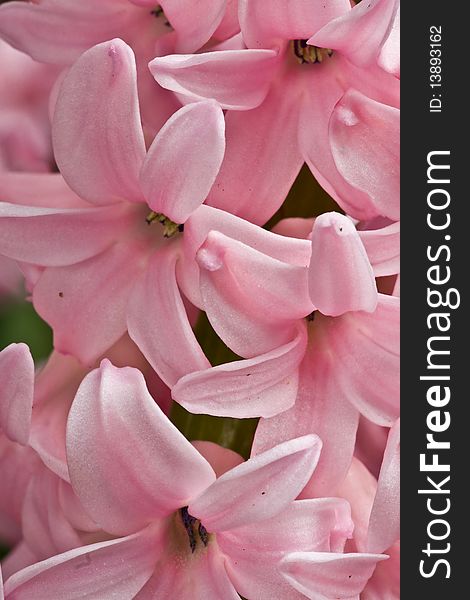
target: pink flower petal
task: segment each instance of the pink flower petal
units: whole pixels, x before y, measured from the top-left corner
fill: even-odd
[[[298,600],[301,596],[287,582],[278,570],[278,562],[287,552],[302,551],[329,551],[331,547],[331,538],[336,536],[336,528],[351,530],[352,524],[348,502],[338,498],[323,498],[314,500],[293,501],[286,509],[272,518],[228,531],[218,532],[217,537],[218,545],[227,558],[226,567],[232,580],[241,594],[246,597],[259,598],[282,598],[282,600]]]
[[[370,518],[367,548],[368,552],[382,552],[388,549],[400,536],[400,421],[398,420],[390,431],[379,476],[377,490]]]
[[[136,531],[157,518],[169,514],[178,508],[187,505],[189,500],[203,491],[215,478],[212,468],[164,415],[148,392],[143,376],[138,369],[113,367],[109,361],[103,360],[100,369],[94,371],[83,380],[69,414],[67,430],[67,454],[71,482],[85,509],[102,528],[109,532],[120,535]]]
[[[400,270],[400,221],[377,229],[362,229],[358,230],[359,236],[365,248],[376,277],[397,274]]]
[[[225,109],[248,110],[260,105],[266,96],[272,79],[277,69],[279,61],[277,52],[273,50],[228,50],[189,55],[172,55],[156,58],[148,64],[151,72],[159,84],[165,88],[184,95],[193,100],[213,98]]]
[[[317,436],[309,435],[283,443],[251,459],[228,472],[218,479],[197,498],[191,502],[188,508],[190,514],[200,519],[209,532],[225,531],[272,517],[279,513],[294,500],[310,477],[317,464],[321,448],[321,442]]]
[[[177,35],[176,50],[179,53],[192,52],[201,48],[211,37],[222,20],[224,15],[227,2],[224,0],[199,0],[196,7],[192,0],[162,0],[160,4]]]
[[[2,111],[0,115],[0,166],[2,170],[17,170],[45,172],[50,168],[51,154],[50,136],[40,122],[26,109],[2,106]],[[10,88],[11,84],[5,82],[2,68],[2,86]],[[2,66],[4,60],[2,57]]]
[[[156,567],[152,577],[139,593],[135,596],[135,600],[151,600],[173,598],[180,600],[239,600],[239,596],[236,591],[227,574],[225,566],[225,558],[220,552],[216,543],[209,543],[205,550],[188,556],[164,556]],[[189,543],[187,550],[190,554]]]
[[[378,295],[374,274],[362,241],[351,220],[338,213],[331,212],[322,214],[315,219],[312,234],[312,254],[309,269],[309,289],[311,301],[322,314],[332,316],[338,316],[350,311],[360,311],[373,312],[377,307]]]
[[[77,196],[68,186],[60,173],[35,173],[13,172],[0,172],[0,198],[2,202],[38,207],[57,208],[89,208],[89,204]]]
[[[366,543],[370,513],[377,486],[377,480],[363,464],[363,463],[354,456],[347,474],[345,478],[333,493],[333,495],[343,498],[348,501],[351,508],[351,515],[353,524],[352,539],[346,546],[348,551],[366,551]],[[344,547],[338,549],[344,551]]]
[[[73,264],[93,257],[105,250],[122,234],[129,228],[134,217],[127,206],[121,205],[111,209],[106,207],[72,208],[46,208],[4,203],[0,203],[0,252],[13,259],[43,266],[53,267]]]
[[[333,111],[330,122],[330,140],[333,157],[339,171],[349,184],[367,194],[372,200],[377,212],[393,220],[400,220],[399,203],[400,192],[399,169],[399,125],[400,113],[398,109],[376,101],[351,88],[344,95]]]
[[[147,251],[138,245],[130,243],[116,244],[104,252],[86,261],[70,266],[51,269],[46,269],[39,279],[34,289],[33,300],[37,312],[50,324],[54,331],[54,348],[65,354],[72,354],[85,364],[92,363],[121,337],[126,331],[127,304],[136,279],[147,261]]]
[[[71,356],[66,356],[54,351],[50,356],[47,362],[37,375],[35,383],[34,413],[30,444],[38,454],[45,465],[52,471],[64,480],[69,481],[65,449],[65,437],[67,417],[75,394],[84,376],[89,371]]]
[[[28,346],[24,343],[10,344],[10,345],[0,352],[0,429],[10,440],[26,445],[29,439],[31,423],[34,387],[34,363]]]
[[[396,278],[395,283],[392,294],[395,296],[400,297],[400,280],[401,282],[400,274],[398,274]]]
[[[151,258],[148,269],[136,285],[130,301],[127,323],[129,334],[164,382],[171,387],[185,374],[210,368],[210,364],[199,345],[191,328],[176,280],[175,270],[178,257],[178,245],[172,244],[159,249]],[[149,307],[159,308],[149,313]]]
[[[143,7],[152,9],[155,5],[153,0],[127,0],[130,2],[135,5]]]
[[[8,600],[21,600],[29,598],[59,598],[63,600],[77,600],[85,598],[92,600],[111,598],[129,599],[134,597],[151,576],[162,549],[162,542],[155,525],[133,535],[126,537],[81,547],[53,557],[19,571],[6,582],[5,593]]]
[[[99,526],[95,523],[85,511],[83,507],[70,484],[62,480],[58,484],[58,497],[61,510],[68,521],[74,529],[78,530],[82,535],[86,533],[95,533],[103,535],[101,531],[98,531]]]
[[[310,77],[305,83],[304,101],[301,107],[299,127],[299,145],[306,162],[320,184],[340,205],[347,214],[361,220],[375,218],[380,212],[372,199],[367,193],[349,183],[336,164],[332,154],[330,134],[328,129],[331,115],[336,105],[348,88],[356,88],[374,100],[395,106],[399,103],[397,80],[391,77],[378,67],[365,69],[360,69],[338,54],[333,54],[329,61],[315,66]],[[349,138],[345,137],[344,153],[352,160],[354,153],[349,147]],[[357,168],[364,172],[362,161]],[[378,135],[374,130],[371,135]],[[377,162],[376,155],[373,164]]]
[[[282,560],[280,567],[282,573],[295,589],[313,600],[329,600],[333,598],[340,600],[356,599],[371,576],[378,562],[388,557],[378,554],[340,554],[320,552],[294,552]]]
[[[203,204],[194,212],[185,224],[182,259],[177,266],[178,280],[185,294],[193,304],[202,309],[203,303],[199,291],[199,269],[195,259],[197,252],[211,230],[216,230],[271,257],[288,264],[304,267],[308,266],[311,250],[311,243],[306,240],[295,240],[273,233],[224,211],[207,206]]]
[[[392,26],[388,34],[388,36],[385,40],[378,58],[378,63],[381,68],[399,78],[400,76],[400,6],[398,6]]]
[[[199,440],[191,441],[192,444],[198,451],[209,463],[213,469],[217,477],[219,477],[236,466],[244,462],[244,459],[239,454],[234,451],[209,441]]]
[[[229,20],[228,25],[230,28],[237,29],[237,31],[233,30],[231,35],[222,38],[218,35],[219,29],[214,35],[214,41],[222,39],[223,41],[211,46],[211,51],[228,50],[244,50],[246,47],[241,33],[239,29],[238,18],[237,14],[235,20]],[[232,6],[238,2],[238,0],[227,0]],[[225,32],[223,23],[219,31]],[[234,11],[237,11],[236,7]]]
[[[272,216],[283,202],[303,163],[303,159],[297,142],[299,111],[301,92],[298,79],[293,77],[283,79],[282,85],[273,85],[263,103],[253,110],[246,112],[230,111],[226,117],[226,129],[227,148],[221,170],[209,195],[207,203],[212,206],[229,211],[255,223],[262,225]]]
[[[289,264],[304,267],[308,266],[311,250],[310,242],[306,240],[289,238],[271,232],[224,211],[202,205],[191,217],[187,224],[184,237],[185,253],[190,259],[194,258],[198,250],[212,230],[217,231],[270,257]]]
[[[226,0],[226,7],[224,15],[220,24],[217,28],[212,37],[217,40],[227,40],[240,33],[240,29],[238,15],[238,0]]]
[[[22,520],[23,538],[34,553],[37,561],[42,560],[72,549],[82,545],[80,537],[65,516],[60,503],[59,496],[60,479],[44,467],[36,473],[32,479],[26,492],[22,510]]]
[[[306,86],[302,104],[300,108],[299,129],[299,147],[305,161],[319,183],[339,204],[347,214],[359,219],[371,218],[376,214],[367,195],[351,186],[344,178],[337,168],[331,152],[328,128],[330,118],[336,104],[344,93],[344,82],[347,78],[349,66],[343,58],[335,54],[329,59],[328,65],[324,62],[316,66]],[[331,78],[332,71],[337,75]]]
[[[400,600],[401,596],[400,576],[400,543],[396,542],[387,552],[389,559],[379,563],[361,595],[361,600],[383,600],[385,596],[389,600]]]
[[[0,296],[3,300],[6,297],[18,297],[22,293],[23,275],[17,263],[13,260],[0,255]]]
[[[20,541],[22,536],[21,525],[21,510],[24,498],[30,479],[37,469],[41,468],[41,464],[35,452],[28,446],[23,446],[15,442],[10,441],[5,435],[0,434],[0,467],[1,477],[0,512],[0,537],[5,544],[12,546]]]
[[[37,558],[29,549],[25,542],[21,541],[13,548],[3,560],[1,566],[3,573],[3,578],[5,582],[10,576],[24,568],[29,566],[37,562]]]
[[[200,288],[204,308],[212,325],[224,342],[236,353],[245,357],[250,357],[267,352],[288,341],[295,321],[309,314],[314,308],[307,291],[307,269],[283,263],[219,232],[212,230],[199,250],[196,258],[200,268]]]
[[[247,296],[247,301],[251,301],[251,305],[247,307],[250,312],[262,318],[268,310],[273,319],[284,321],[296,320],[310,314],[314,308],[309,298],[306,266],[296,266],[279,260],[261,252],[247,244],[215,230],[209,232],[206,239],[197,252],[196,259],[200,267],[211,273],[215,273],[221,270],[226,270]],[[291,240],[293,251],[297,246],[297,240]],[[257,290],[255,295],[250,294],[255,288]]]
[[[308,43],[321,48],[330,48],[334,50],[338,50],[352,62],[362,67],[371,64],[377,57],[389,33],[399,4],[399,0],[370,0],[364,4],[353,6],[352,10],[328,23],[312,37],[308,41]]]
[[[389,428],[380,426],[373,423],[364,417],[361,416],[357,434],[355,455],[367,468],[373,476],[377,479],[382,461],[388,435]]]
[[[272,227],[271,231],[283,236],[301,239],[311,239],[311,235],[313,224],[315,219],[313,217],[309,218],[293,217],[288,217],[282,219]]]
[[[307,43],[320,47],[340,51],[352,62],[360,66],[365,66],[373,62],[377,57],[390,31],[399,2],[398,0],[369,0],[364,3],[359,3],[348,12],[329,22],[319,31],[309,39]]]
[[[63,81],[55,109],[52,130],[56,161],[65,179],[74,191],[87,200],[99,204],[109,204],[120,200],[143,201],[139,183],[139,174],[145,155],[145,144],[141,125],[138,100],[135,59],[131,48],[118,39],[95,46],[86,52],[75,63]]]
[[[172,397],[190,412],[242,418],[259,417],[270,417],[290,408],[294,403],[297,395],[298,381],[298,366],[303,357],[307,341],[304,328],[299,328],[297,335],[293,341],[270,352],[252,359],[232,362],[194,373],[191,373],[180,379],[172,390]]]
[[[142,167],[141,178],[142,190],[150,207],[156,212],[163,214],[176,223],[184,223],[190,215],[206,198],[215,180],[224,156],[225,144],[224,132],[225,126],[223,113],[219,105],[213,101],[205,101],[187,105],[175,113],[160,130],[152,144]]]
[[[300,366],[298,395],[294,406],[287,411],[269,419],[261,419],[256,432],[251,455],[257,455],[279,443],[302,435],[314,433],[319,436],[323,443],[322,451],[318,465],[304,493],[304,497],[323,496],[331,494],[346,475],[352,459],[359,416],[357,411],[350,403],[346,394],[337,384],[340,374],[334,355],[322,347],[321,340],[324,334],[319,329],[317,338],[313,329],[305,357]],[[316,316],[311,328],[317,328],[317,320],[322,317]]]
[[[82,53],[94,44],[113,38],[119,30],[129,19],[129,15],[132,11],[127,0],[102,0],[98,3],[94,0],[80,0],[80,2],[53,0],[43,0],[39,3],[33,2],[11,2],[0,8],[0,35],[13,46],[30,55],[37,61],[67,65],[72,63]]]
[[[131,45],[136,53],[137,73],[137,80],[142,126],[147,148],[156,134],[170,117],[182,106],[176,95],[155,84],[155,80],[148,68],[148,63],[156,56],[165,55],[174,52],[174,34],[168,34],[168,29],[165,25],[163,19],[156,20],[154,16],[150,14],[151,10],[155,10],[155,2],[148,12],[144,11],[142,20],[135,27],[134,36],[140,36],[143,30],[146,35],[146,39],[139,40],[137,44],[131,39]],[[155,20],[158,24],[155,31]]]
[[[375,313],[358,312],[346,314],[338,318],[325,321],[324,338],[327,346],[334,357],[338,374],[337,384],[347,399],[366,417],[378,425],[391,426],[399,416],[399,346],[400,342],[399,319],[400,298],[379,294],[379,302]]]
[[[319,0],[279,0],[267,3],[262,0],[239,0],[239,6],[240,22],[244,38],[248,46],[252,48],[261,48],[272,47],[285,40],[306,39],[331,20],[349,11],[350,7],[348,0],[331,0],[327,2]]]

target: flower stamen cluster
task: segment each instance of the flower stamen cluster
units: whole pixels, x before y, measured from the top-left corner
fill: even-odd
[[[327,58],[331,57],[333,54],[333,50],[319,47],[308,44],[306,39],[303,40],[300,39],[291,41],[291,46],[295,56],[300,64],[309,64],[322,63]]]
[[[189,545],[193,554],[196,550],[198,543],[201,542],[205,548],[207,547],[210,537],[207,531],[201,522],[188,513],[188,507],[184,507],[179,510],[183,525],[187,533],[189,541]]]
[[[180,224],[176,223],[161,213],[156,213],[155,211],[151,211],[147,216],[145,220],[148,225],[150,225],[156,221],[163,225],[163,236],[166,238],[170,238],[174,236],[179,232],[184,232],[184,224]]]

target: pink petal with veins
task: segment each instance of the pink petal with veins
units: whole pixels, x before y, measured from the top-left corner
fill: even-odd
[[[63,81],[55,107],[52,132],[56,161],[66,181],[75,192],[92,203],[108,205],[121,200],[143,202],[139,181],[139,175],[146,152],[140,117],[137,89],[137,74],[133,51],[120,38],[94,46],[85,52],[74,64]]]
[[[273,517],[287,507],[296,497],[310,477],[317,464],[321,448],[321,442],[317,436],[309,435],[280,444],[236,467],[219,478],[200,495],[191,501],[188,508],[189,513],[201,520],[209,532],[224,531]]]
[[[298,366],[303,357],[307,341],[304,328],[299,328],[297,336],[289,343],[264,355],[251,359],[233,362],[189,374],[179,380],[172,390],[172,397],[179,403],[192,413],[200,413],[239,418],[261,417],[269,417],[288,409],[294,404],[297,395],[298,383]]]
[[[328,600],[332,598],[343,600],[356,599],[365,586],[372,574],[378,562],[387,559],[385,555],[369,554],[341,554],[318,552],[293,552],[282,560],[280,567],[282,573],[292,586],[312,600]]]
[[[350,89],[340,100],[332,113],[329,132],[333,157],[338,170],[349,184],[368,195],[376,208],[377,213],[398,221],[400,217],[399,142],[399,128],[400,110],[376,101],[355,90]]]
[[[148,152],[140,175],[142,190],[151,209],[164,215],[176,223],[181,224],[204,202],[214,182],[223,159],[225,148],[225,123],[223,113],[218,104],[212,101],[204,101],[187,105],[175,113],[166,123],[156,136]]]
[[[210,52],[193,55],[170,55],[156,58],[150,62],[149,67],[157,82],[165,88],[188,97],[192,100],[215,99],[224,109],[248,110],[260,105],[266,96],[272,79],[277,71],[279,61],[277,52],[273,50],[248,50],[231,50]]]
[[[155,253],[150,259],[148,268],[134,287],[128,308],[127,325],[130,336],[165,383],[171,388],[182,377],[188,373],[209,368],[210,364],[200,346],[191,327],[176,279],[176,264],[178,260],[178,244],[166,245]]]
[[[0,352],[0,429],[10,440],[24,445],[28,443],[31,425],[34,385],[34,363],[28,346],[22,342],[17,344],[11,344]]]
[[[128,367],[118,369],[105,359],[100,366],[83,380],[69,414],[67,430],[67,456],[72,485],[87,512],[106,531],[119,535],[137,531],[152,521],[166,515],[185,505],[214,481],[215,476],[211,467],[163,414],[147,390],[143,376],[138,370]]]

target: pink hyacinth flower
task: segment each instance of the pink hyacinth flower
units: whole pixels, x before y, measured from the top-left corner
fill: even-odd
[[[311,432],[317,433],[325,443],[313,484],[317,495],[329,494],[348,471],[354,449],[359,412],[377,424],[390,426],[398,416],[399,406],[398,364],[399,342],[399,299],[377,293],[373,271],[360,236],[349,219],[335,213],[321,215],[315,220],[312,241],[284,238],[292,248],[307,249],[304,266],[287,263],[214,231],[210,233],[197,255],[201,271],[201,292],[205,309],[214,328],[227,345],[246,360],[189,374],[182,378],[172,390],[173,398],[192,412],[242,417],[263,416],[257,429],[253,450],[255,454],[279,442]],[[379,375],[381,386],[375,384]]]
[[[21,540],[10,552],[4,562],[4,573],[5,579],[26,567],[60,553],[98,541],[110,538],[103,535],[99,527],[88,517],[69,484],[54,474],[45,465],[39,464],[31,476],[19,509],[21,513]]]
[[[342,574],[337,569],[331,573],[330,566],[333,556],[322,553],[298,552],[287,555],[280,565],[285,577],[295,588],[314,600],[321,598],[360,598],[366,600],[382,600],[386,598],[398,600],[399,594],[399,493],[399,422],[391,429],[378,482],[358,460],[354,459],[345,479],[335,492],[337,496],[347,499],[351,506],[353,520],[355,524],[353,540],[348,541],[345,551],[350,551],[342,555],[345,569]],[[382,552],[389,556],[388,560],[377,562],[375,555]]]
[[[110,535],[102,531],[98,525],[88,517],[69,484],[55,475],[45,467],[36,470],[29,483],[22,505],[21,515],[22,527],[22,539],[8,555],[3,565],[4,578],[6,579],[23,568],[61,553],[89,544],[110,540]],[[209,442],[195,442],[194,444],[207,459],[218,476],[244,461],[239,455]]]
[[[143,119],[146,132],[153,136],[180,105],[174,95],[156,85],[148,71],[147,64],[152,58],[172,52],[192,52],[203,46],[214,33],[224,34],[222,26],[224,20],[226,36],[237,32],[237,23],[232,10],[228,10],[227,0],[199,0],[195,7],[192,0],[164,1],[158,3],[151,0],[80,0],[40,0],[32,2],[10,2],[0,7],[0,36],[13,46],[28,54],[37,61],[66,67],[72,64],[84,52],[95,45],[117,37],[127,42],[136,54],[140,97],[142,101]],[[193,17],[197,9],[197,18]]]
[[[247,48],[158,57],[148,65],[159,84],[191,101],[214,97],[227,110],[227,150],[223,165],[209,199],[211,206],[232,210],[236,200],[236,213],[251,221],[262,224],[278,209],[305,160],[320,183],[348,214],[360,219],[383,215],[397,221],[399,213],[398,195],[399,115],[399,83],[395,76],[381,68],[379,56],[385,44],[396,46],[396,38],[389,35],[398,5],[397,0],[374,0],[351,7],[349,0],[292,2],[287,0],[268,4],[259,0],[241,0],[239,8],[241,28]]]
[[[132,338],[165,383],[172,387],[183,375],[210,367],[190,327],[180,291],[195,305],[202,307],[196,253],[209,232],[215,229],[293,265],[308,264],[309,244],[301,240],[290,241],[222,211],[202,205],[217,174],[224,153],[224,122],[221,109],[212,101],[194,103],[178,111],[161,130],[146,154],[139,118],[135,67],[131,50],[122,41],[116,40],[92,48],[77,61],[64,81],[56,106],[53,129],[56,158],[63,176],[76,194],[67,187],[59,176],[0,179],[0,195],[3,187],[8,203],[0,204],[0,251],[11,258],[34,265],[34,276],[30,281],[35,309],[53,327],[55,348],[60,352],[73,355],[86,364],[92,362],[128,330]],[[148,221],[163,219],[169,238],[165,238],[159,224]],[[305,336],[300,336],[294,347],[305,342]],[[21,242],[26,234],[29,240],[27,247]]]
[[[92,48],[77,61],[64,81],[56,106],[53,128],[56,159],[66,180],[84,200],[77,198],[54,174],[48,178],[28,177],[29,187],[35,183],[39,204],[30,192],[26,195],[35,203],[25,207],[23,181],[6,182],[8,199],[16,202],[1,204],[2,254],[42,268],[33,284],[33,301],[37,310],[54,328],[56,350],[76,355],[83,363],[92,362],[126,332],[129,299],[140,277],[142,299],[135,298],[132,328],[135,337],[147,337],[155,326],[161,340],[160,354],[166,357],[159,362],[158,369],[166,381],[172,383],[188,370],[206,367],[208,363],[193,336],[176,282],[176,265],[179,259],[181,239],[164,239],[158,223],[150,226],[147,219],[150,210],[165,213],[165,218],[182,225],[204,200],[220,166],[224,150],[224,121],[221,109],[212,101],[199,103],[182,109],[171,118],[146,153],[138,106],[135,63],[131,49],[118,39]],[[153,287],[152,306],[146,302],[146,284]],[[160,310],[150,316],[148,309],[155,304]],[[18,187],[15,194],[11,189],[16,183]]]
[[[80,382],[89,371],[72,358],[54,353],[35,379],[33,360],[26,344],[12,344],[0,352],[0,432],[0,476],[3,492],[0,501],[0,540],[15,546],[5,561],[4,572],[6,577],[26,566],[103,537],[96,534],[100,528],[85,515],[78,500],[73,498],[65,456],[65,425],[73,398]],[[106,354],[122,364],[133,364],[149,372],[149,366],[130,340],[123,339]]]
[[[293,501],[315,468],[321,445],[316,436],[307,436],[290,441],[233,468],[217,479],[210,465],[164,416],[148,393],[142,375],[133,368],[117,369],[105,360],[99,369],[87,376],[80,387],[69,416],[67,439],[68,464],[73,488],[88,514],[104,530],[118,538],[76,549],[20,571],[6,581],[5,594],[9,600],[22,598],[39,590],[71,599],[87,593],[92,598],[113,594],[122,599],[164,597],[169,594],[188,599],[213,597],[238,598],[235,590],[248,597],[267,598],[300,598],[277,571],[277,563],[289,551],[295,549],[340,553],[351,530],[347,502],[335,499]]]
[[[65,481],[69,481],[69,477],[65,452],[65,432],[68,413],[78,387],[83,378],[96,365],[84,366],[72,357],[53,352],[44,366],[35,375],[33,361],[28,347],[24,344],[12,344],[0,352],[0,430],[11,441],[32,448],[50,470]],[[168,410],[170,399],[168,390],[158,378],[135,345],[126,335],[103,354],[119,366],[129,365],[139,369],[145,374],[147,383],[159,400],[161,408]]]
[[[400,543],[399,539],[400,529],[400,443],[399,420],[390,430],[377,484],[376,492],[370,505],[367,536],[362,538],[361,543],[359,547],[368,552],[384,552],[389,556],[388,560],[378,564],[372,576],[365,587],[361,595],[362,600],[382,600],[385,596],[391,600],[400,600]],[[356,524],[354,503],[348,495],[337,494],[346,498],[351,502],[353,517]]]

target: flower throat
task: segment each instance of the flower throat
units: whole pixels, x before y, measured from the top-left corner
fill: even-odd
[[[291,44],[293,52],[300,64],[309,64],[322,63],[324,59],[331,57],[334,52],[330,49],[320,48],[316,46],[307,44],[307,40],[292,40]]]
[[[199,542],[205,547],[208,545],[209,539],[209,534],[205,528],[199,520],[189,514],[188,507],[180,508],[180,513],[183,524],[184,527],[188,536],[191,552],[194,553]]]

